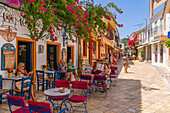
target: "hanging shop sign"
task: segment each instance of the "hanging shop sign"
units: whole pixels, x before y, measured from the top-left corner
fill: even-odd
[[[15,66],[15,48],[12,44],[8,43],[6,45],[5,43],[1,49],[1,70],[8,70],[9,68],[13,68],[14,70]]]
[[[168,38],[170,38],[170,30],[168,33]]]

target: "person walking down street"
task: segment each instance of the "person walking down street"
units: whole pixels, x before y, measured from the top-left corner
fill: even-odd
[[[129,61],[125,54],[124,55],[122,59],[122,63],[120,64],[123,64],[125,73],[129,73],[127,71],[128,69]]]

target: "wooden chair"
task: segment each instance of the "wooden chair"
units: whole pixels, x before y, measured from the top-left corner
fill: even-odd
[[[0,75],[0,105],[2,102],[2,100],[6,99],[6,97],[2,97],[3,95],[9,93],[10,90],[8,89],[3,89],[3,86],[2,75]]]
[[[21,85],[21,89],[18,88],[14,89],[14,92],[18,93],[15,95],[19,96],[24,97],[26,98],[27,96],[29,100],[30,99],[31,93],[31,88],[33,77],[33,76],[29,77],[25,77],[25,79],[23,76],[21,83],[22,81]],[[26,95],[27,94],[29,95]]]

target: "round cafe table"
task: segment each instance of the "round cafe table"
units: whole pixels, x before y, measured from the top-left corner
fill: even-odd
[[[51,103],[53,107],[53,111],[56,110],[58,111],[59,109],[61,111],[62,104],[64,103],[66,108],[68,109],[66,104],[65,101],[69,98],[67,97],[64,99],[62,101],[60,107],[59,105],[55,105],[54,102],[54,100],[48,97],[59,97],[66,96],[70,94],[70,90],[67,88],[65,88],[65,92],[64,93],[60,93],[59,90],[63,89],[61,88],[52,88],[54,89],[49,89],[45,91],[44,90],[44,95],[48,98],[46,98],[49,102],[50,100],[50,104]]]

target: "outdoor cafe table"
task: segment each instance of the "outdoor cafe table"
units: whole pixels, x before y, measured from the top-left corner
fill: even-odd
[[[51,88],[53,89],[49,89],[45,91],[44,92],[45,96],[50,97],[48,96],[53,97],[59,97],[66,96],[70,94],[70,90],[67,88],[65,88],[65,92],[64,93],[60,93],[59,90],[63,89],[61,88]],[[61,104],[61,106],[56,105],[58,106],[56,106],[54,103],[54,101],[50,100],[52,99],[47,98],[48,102],[49,100],[52,105],[55,111],[56,110],[61,110],[62,104],[63,103],[68,99],[64,99]],[[65,103],[65,107],[68,109],[66,105]]]
[[[11,92],[13,95],[13,91],[16,81],[18,81],[22,80],[22,77],[14,76],[10,77],[3,77],[3,80],[7,80],[12,81],[12,87],[11,88],[12,92]]]

